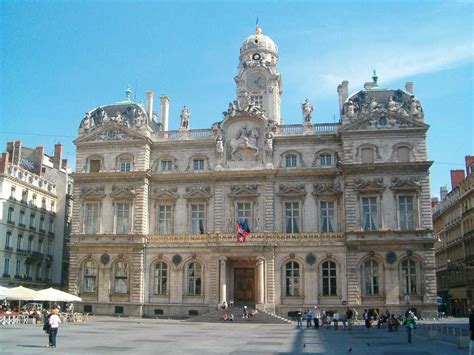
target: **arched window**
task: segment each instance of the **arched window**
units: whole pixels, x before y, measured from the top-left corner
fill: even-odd
[[[397,158],[398,162],[409,162],[410,160],[410,150],[409,148],[405,146],[402,146],[397,148]]]
[[[417,286],[417,265],[415,261],[411,259],[406,259],[402,261],[401,266],[402,277],[403,293],[409,295],[418,293]]]
[[[337,294],[337,283],[336,264],[332,261],[324,261],[321,266],[322,276],[322,296],[333,296]]]
[[[293,168],[297,167],[297,155],[295,154],[286,154],[285,157],[285,167],[288,168]]]
[[[364,291],[366,295],[379,295],[379,268],[378,264],[375,260],[371,259],[366,261],[363,265],[363,275]]]
[[[119,261],[114,264],[114,293],[119,294],[124,294],[128,293],[128,266],[126,262],[122,261]]]
[[[192,262],[188,264],[187,271],[187,294],[190,295],[201,295],[202,291],[202,269],[200,264],[195,262]]]
[[[286,296],[300,296],[300,264],[294,261],[286,262],[285,269],[285,292]]]
[[[13,207],[9,207],[7,217],[7,221],[9,222],[13,222],[14,207],[13,209]]]
[[[155,264],[154,275],[154,294],[164,295],[167,294],[168,272],[168,267],[166,263],[160,261]]]
[[[97,266],[95,262],[91,260],[89,260],[84,263],[83,268],[83,278],[82,291],[85,292],[96,292],[97,278]]]

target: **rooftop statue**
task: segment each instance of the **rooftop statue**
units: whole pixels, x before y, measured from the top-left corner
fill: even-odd
[[[310,103],[308,99],[307,99],[301,104],[303,115],[303,121],[306,122],[311,122],[312,117],[312,113],[314,109],[313,105]]]
[[[188,129],[189,127],[189,120],[191,113],[189,109],[185,104],[181,112],[180,119],[181,117],[181,122],[180,127],[183,128]]]

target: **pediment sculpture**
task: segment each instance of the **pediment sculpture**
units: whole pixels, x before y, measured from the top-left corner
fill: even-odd
[[[243,154],[237,153],[242,150],[252,151],[253,156],[256,158],[259,152],[259,148],[258,141],[260,134],[258,127],[251,128],[244,124],[239,130],[237,134],[236,138],[233,138],[229,141],[230,155],[231,160],[243,160]]]

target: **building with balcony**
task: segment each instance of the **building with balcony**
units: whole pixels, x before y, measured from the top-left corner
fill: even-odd
[[[403,90],[379,86],[377,74],[359,92],[349,95],[347,80],[338,86],[340,118],[339,123],[315,123],[312,104],[307,100],[301,104],[301,124],[284,125],[280,112],[282,78],[278,68],[278,46],[257,27],[256,32],[245,39],[240,49],[236,82],[236,97],[226,107],[221,120],[207,129],[190,129],[192,121],[189,108],[185,106],[180,114],[180,130],[168,130],[170,98],[161,95],[159,113],[153,111],[153,92],[148,92],[145,106],[132,101],[129,89],[124,101],[93,108],[85,114],[78,131],[70,262],[70,291],[83,297],[82,310],[99,314],[188,316],[207,312],[223,301],[248,304],[285,315],[301,307],[320,305],[326,309],[344,308],[348,305],[358,309],[387,307],[394,312],[412,307],[420,311],[436,310],[436,286],[430,198],[426,134],[429,127],[424,121],[423,110],[409,82]],[[239,224],[241,231],[239,240],[235,229]]]
[[[433,232],[437,242],[435,243],[438,296],[442,298],[446,313],[455,316],[469,316],[469,306],[474,304],[474,173],[474,156],[466,156],[466,176],[463,170],[451,170],[451,191],[446,194],[446,188],[441,189],[442,199],[433,212]]]
[[[0,246],[0,285],[10,287],[22,285],[27,287],[42,288],[51,286],[62,287],[67,285],[69,256],[65,251],[69,237],[72,212],[71,196],[72,182],[66,160],[62,158],[62,144],[55,144],[54,154],[50,156],[44,153],[44,148],[40,146],[34,149],[23,147],[21,141],[8,142],[0,162]]]

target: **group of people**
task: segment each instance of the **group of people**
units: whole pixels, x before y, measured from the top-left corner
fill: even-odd
[[[314,323],[314,329],[319,329],[320,326],[327,327],[325,328],[329,329],[333,323],[335,331],[339,329],[339,323],[341,323],[344,331],[345,329],[352,330],[353,322],[356,313],[353,309],[347,308],[346,313],[340,314],[337,310],[333,311],[326,311],[315,306],[314,311],[308,308],[304,313],[301,308],[297,313],[297,327],[303,327],[303,319],[306,320],[307,328],[312,328]]]
[[[48,335],[48,347],[56,348],[56,339],[58,332],[59,325],[61,322],[59,315],[59,309],[57,306],[53,306],[49,312],[47,309],[44,309],[43,314],[43,329]]]

